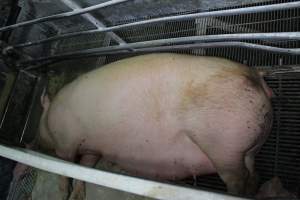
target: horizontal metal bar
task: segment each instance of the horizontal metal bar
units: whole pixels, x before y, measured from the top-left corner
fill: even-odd
[[[267,46],[249,43],[239,42],[217,42],[215,43],[208,43],[192,44],[174,45],[158,47],[153,47],[147,48],[137,49],[133,51],[123,50],[119,50],[104,52],[94,53],[88,54],[76,55],[76,57],[72,56],[64,56],[57,58],[58,60],[67,59],[77,59],[85,57],[103,56],[112,55],[124,54],[143,53],[164,52],[168,51],[185,50],[189,49],[210,48],[231,47],[235,47],[251,49],[258,50],[266,51],[276,53],[278,53],[296,55],[300,55],[300,48],[290,49]],[[39,65],[37,66],[32,66],[25,69],[27,70],[31,70],[43,67],[43,65]],[[42,58],[38,60],[40,62],[49,60],[51,58],[47,57],[49,58]]]
[[[87,57],[92,57],[123,54],[146,53],[161,52],[192,49],[207,48],[232,47],[235,47],[251,49],[266,51],[276,53],[288,54],[295,55],[299,55],[300,53],[300,48],[294,49],[290,49],[274,47],[262,45],[248,43],[240,42],[217,42],[215,43],[210,43],[190,44],[176,45],[157,47],[153,47],[147,48],[137,49],[133,51],[123,50],[118,50],[106,52],[103,52],[88,54],[77,55],[76,57],[72,56],[60,57],[59,59],[58,57],[56,61],[51,61],[47,63],[42,63],[38,65],[31,66],[26,68],[26,70],[32,70],[40,68],[45,66],[46,65],[52,64],[59,61],[69,59],[77,59]],[[48,59],[44,60],[42,59],[38,61],[40,62],[45,61],[50,60]]]
[[[17,28],[35,24],[47,21],[51,21],[74,16],[79,15],[86,13],[102,8],[125,2],[130,0],[111,0],[106,2],[92,6],[80,9],[78,9],[68,12],[58,14],[44,17],[27,21],[23,22],[22,22],[8,26],[7,26],[0,28],[0,32],[16,29]]]
[[[300,32],[289,32],[287,33],[283,32],[281,33],[262,33],[240,34],[226,34],[216,35],[198,36],[194,36],[177,38],[173,38],[140,42],[134,43],[130,43],[122,45],[97,48],[90,49],[78,51],[57,55],[35,59],[27,61],[21,63],[25,65],[38,62],[43,61],[54,59],[60,59],[64,58],[71,57],[94,54],[103,53],[103,55],[107,54],[110,52],[123,50],[132,51],[133,53],[137,52],[137,49],[144,48],[152,47],[163,48],[163,45],[173,45],[186,44],[200,42],[216,42],[229,41],[250,40],[254,39],[256,40],[260,39],[269,40],[283,40],[296,39],[300,40]],[[248,47],[259,48],[263,50],[277,51],[283,53],[298,54],[299,49],[290,49],[284,50],[283,48],[263,46],[263,45],[258,46],[253,44],[248,43],[243,45]],[[202,48],[206,47],[206,48],[212,44],[202,44]],[[242,45],[241,43],[234,43],[231,45],[235,46]],[[213,47],[217,47],[217,44],[213,44],[212,48]],[[225,44],[219,44],[219,47]],[[225,43],[226,45],[230,45],[230,43]],[[188,49],[192,46],[187,46]]]
[[[122,191],[157,199],[166,200],[197,200],[201,199],[214,200],[245,200],[245,198],[241,198],[228,195],[205,191],[203,190],[199,190],[162,183],[128,176],[116,174],[77,165],[73,163],[65,161],[43,154],[29,150],[20,148],[13,148],[2,145],[0,145],[0,156],[2,156],[33,167],[39,169],[61,175],[70,177],[87,182]]]
[[[126,50],[126,53],[145,53],[155,52],[170,51],[193,49],[204,48],[212,48],[229,47],[233,47],[246,48],[250,49],[266,51],[276,53],[289,54],[296,55],[300,55],[300,48],[282,48],[263,45],[249,43],[243,42],[216,42],[214,43],[207,43],[191,44],[175,45],[156,47],[138,49],[131,51]],[[108,53],[103,52],[98,54],[94,54],[100,56],[103,55],[111,55],[116,54],[125,53],[123,50],[119,51],[107,52]]]
[[[216,11],[204,12],[191,14],[172,16],[158,18],[146,20],[125,24],[104,28],[100,30],[96,29],[97,30],[90,30],[86,31],[69,33],[56,36],[41,40],[14,45],[15,48],[21,48],[44,43],[57,40],[68,38],[72,37],[85,35],[93,33],[98,33],[119,30],[132,27],[150,24],[162,22],[166,22],[175,21],[195,19],[197,18],[212,17],[226,16],[235,15],[255,13],[263,12],[267,12],[279,10],[283,10],[295,8],[300,8],[300,2],[288,2],[290,3],[285,3],[269,5],[260,6],[243,8],[232,9]]]
[[[92,14],[88,13],[84,14],[81,16],[91,23],[97,28],[100,30],[107,27],[99,20],[100,19],[95,18]],[[79,4],[72,0],[61,0],[65,5],[74,10],[81,9],[83,8],[79,5]],[[125,44],[126,42],[121,38],[119,36],[112,32],[108,32],[107,35],[111,36],[109,37],[111,38],[119,44]]]

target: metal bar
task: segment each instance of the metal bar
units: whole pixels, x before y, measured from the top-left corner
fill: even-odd
[[[269,33],[233,34],[208,35],[206,36],[194,36],[177,38],[173,38],[157,40],[148,41],[133,43],[126,44],[119,46],[113,46],[97,48],[90,49],[78,51],[57,55],[35,59],[28,61],[22,62],[22,64],[27,64],[34,63],[47,60],[64,58],[99,53],[107,53],[113,51],[125,50],[132,51],[134,54],[139,48],[156,47],[166,45],[175,45],[199,42],[218,42],[229,41],[250,40],[254,39],[275,40],[279,40],[286,39],[284,40],[295,39],[300,39],[300,32],[290,32],[286,33],[282,32],[280,33]],[[265,49],[272,50],[276,49],[286,53],[298,54],[298,49],[293,49],[283,50],[283,48],[269,47],[265,46],[264,50]],[[258,45],[250,44],[254,47],[258,47]],[[250,46],[249,42],[246,46]],[[263,44],[259,47],[262,48]],[[202,45],[205,47],[205,44]]]
[[[103,24],[103,23],[92,15],[88,13],[85,14],[81,16],[83,17],[95,26],[96,28],[100,30],[107,27]],[[72,0],[61,0],[65,5],[74,10],[81,9],[82,9],[82,7]],[[119,36],[112,32],[108,32],[107,35],[108,35],[115,41],[120,44],[125,44],[126,42],[121,38]]]
[[[27,21],[18,23],[16,24],[0,28],[0,32],[16,29],[17,28],[35,24],[47,21],[51,21],[74,16],[79,15],[86,13],[102,8],[125,2],[130,0],[111,0],[106,2],[92,6],[80,9],[77,9],[72,11],[54,15],[44,17]]]
[[[14,81],[13,86],[10,92],[5,108],[3,115],[1,116],[0,129],[4,128],[3,127],[4,122],[6,118],[6,116],[8,112],[8,108],[10,107],[11,103],[11,102],[13,98],[14,93],[17,86],[17,82],[19,79],[19,74],[18,74]]]
[[[17,70],[16,67],[18,61],[21,60],[31,60],[32,58],[32,57],[22,51],[17,50],[8,45],[6,42],[0,40],[0,58],[1,56],[7,66],[14,70]]]
[[[21,11],[21,7],[18,6],[18,4],[19,0],[11,0],[9,6],[10,4],[10,9],[7,21],[6,20],[6,25],[4,26],[12,25],[10,24],[15,24],[17,21],[19,15]],[[1,41],[2,40],[6,42],[10,41],[9,40],[9,38],[12,32],[10,31],[9,31],[5,33],[2,33],[1,37]]]
[[[7,158],[11,159],[29,166],[57,174],[70,177],[87,182],[118,190],[161,200],[197,200],[201,199],[214,200],[245,200],[245,198],[241,198],[202,190],[197,190],[189,188],[163,183],[122,175],[112,173],[82,166],[69,162],[65,161],[43,154],[29,150],[20,148],[13,148],[2,145],[0,145],[0,155]]]
[[[35,85],[33,90],[32,99],[31,99],[29,107],[27,112],[26,117],[25,123],[20,137],[19,143],[23,142],[23,140],[25,133],[27,130],[29,125],[29,121],[32,115],[33,109],[34,106],[36,102],[35,103],[35,99],[39,96],[38,95],[41,79],[41,77],[36,77],[36,80]],[[30,72],[22,71],[25,73],[29,75],[33,75],[29,73]]]
[[[279,81],[278,93],[277,94],[279,100],[278,101],[278,109],[276,113],[276,119],[277,123],[276,130],[276,141],[275,146],[276,144],[275,155],[274,166],[273,170],[273,174],[276,175],[278,174],[278,160],[279,148],[280,136],[281,118],[282,100],[281,101],[282,93],[282,76],[279,75],[278,79]]]
[[[157,52],[168,51],[173,50],[171,51],[182,50],[192,49],[203,48],[210,48],[229,47],[233,47],[246,48],[258,50],[267,51],[275,53],[279,53],[296,55],[300,55],[300,48],[290,48],[288,49],[262,45],[249,43],[241,42],[218,42],[214,43],[206,43],[194,44],[174,45],[158,47],[154,47],[139,49],[132,51],[127,51],[127,53],[144,53]],[[114,54],[118,54],[123,52],[119,51],[112,51],[114,52],[109,52],[107,53]],[[96,54],[99,56],[100,55],[106,55],[105,53]]]
[[[191,49],[208,48],[229,47],[233,47],[246,48],[260,50],[265,51],[269,51],[275,53],[281,53],[286,54],[299,55],[300,53],[300,48],[294,49],[289,49],[274,47],[255,44],[240,42],[217,42],[215,43],[206,43],[194,44],[174,45],[168,46],[147,48],[139,49],[133,51],[123,50],[119,50],[107,52],[102,52],[90,54],[85,54],[74,57],[75,56],[70,56],[62,57],[57,60],[57,62],[61,60],[62,59],[77,59],[87,57],[101,56],[112,55],[125,54],[142,53],[146,53],[161,52]],[[44,63],[37,65],[31,66],[26,68],[26,70],[32,70],[40,68],[46,65],[49,65],[55,63],[54,61],[49,61],[51,62]],[[46,60],[40,60],[40,62],[44,61]]]
[[[101,30],[90,30],[86,31],[69,33],[56,36],[41,40],[16,45],[13,47],[19,48],[26,47],[39,44],[71,37],[103,32],[114,31],[127,28],[144,25],[162,22],[176,21],[185,20],[189,20],[198,18],[211,17],[215,17],[226,16],[246,14],[263,12],[267,12],[279,10],[283,10],[295,8],[300,8],[300,2],[288,2],[290,3],[285,3],[269,5],[260,6],[243,8],[232,9],[216,11],[198,13],[182,15],[164,17],[146,20],[125,24],[104,28]]]

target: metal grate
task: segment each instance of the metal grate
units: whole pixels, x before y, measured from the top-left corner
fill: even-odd
[[[257,169],[261,177],[261,183],[266,181],[276,175],[280,177],[285,187],[295,191],[299,190],[300,180],[300,101],[300,75],[296,73],[272,76],[266,78],[267,83],[275,92],[277,96],[273,99],[274,115],[274,125],[270,136],[257,157]],[[208,35],[238,33],[275,32],[300,31],[300,9],[293,9],[286,11],[277,11],[259,14],[248,14],[244,15],[210,18],[205,18],[180,22],[172,22],[162,23],[140,27],[131,28],[124,30],[115,32],[128,43],[141,41],[199,35]],[[270,68],[274,66],[293,65],[300,65],[300,56],[290,56],[240,48],[215,48],[217,49],[177,51],[179,53],[185,53],[199,55],[207,55],[223,57],[253,66],[266,66]],[[67,39],[58,43],[57,53],[101,46],[106,46],[107,41],[104,40],[104,34],[96,34],[91,37],[87,36],[80,38]],[[178,183],[193,186],[221,191],[225,191],[225,186],[218,176],[204,176]],[[259,41],[250,41],[255,43],[281,47],[295,48],[296,47],[300,48],[300,41],[279,41],[275,42]],[[126,55],[106,56],[106,64],[126,57]],[[253,5],[261,5],[286,2],[291,2],[291,0],[277,0],[258,3]],[[120,24],[142,20],[136,18],[135,20],[119,22],[115,24]],[[178,14],[180,13],[165,13],[164,16]],[[148,18],[162,17],[161,16],[151,16]],[[197,10],[185,13],[192,13],[199,11]],[[251,5],[243,5],[246,7]],[[112,41],[110,44],[114,45]]]
[[[265,181],[275,175],[280,177],[287,188],[294,190],[299,190],[300,184],[300,124],[299,126],[300,118],[300,74],[296,73],[291,74],[279,75],[273,77],[268,77],[267,81],[269,85],[276,93],[276,98],[273,99],[274,117],[274,122],[272,132],[267,142],[263,147],[257,159],[257,167],[262,176],[262,181]]]
[[[194,20],[190,20],[182,22],[169,22],[150,25],[143,27],[137,27],[115,32],[128,43],[146,41],[150,40],[172,38],[201,35],[214,35],[221,34],[244,33],[273,32],[283,32],[300,31],[300,9],[291,9],[287,11],[276,11],[258,14],[248,14],[222,17],[208,18],[203,18]],[[300,56],[293,56],[241,48],[230,48],[219,48],[203,50],[195,50],[181,51],[179,52],[200,55],[207,55],[224,57],[233,60],[253,66],[259,66],[286,65],[300,64]],[[300,46],[300,41],[274,41],[270,42],[258,40],[254,40],[245,42],[247,42],[285,48],[295,48]],[[274,3],[291,2],[289,1],[278,0],[269,2],[254,4],[257,5],[262,5]],[[134,21],[139,21],[140,19],[120,22],[120,24],[126,23]],[[173,13],[174,16],[179,13]],[[199,11],[187,12],[192,13]],[[159,18],[163,16],[155,16]]]
[[[31,193],[33,189],[35,182],[37,174],[36,170],[32,169],[34,168],[29,168],[27,173],[26,173],[24,177],[17,181],[12,181],[11,183],[9,192],[7,197],[6,200],[20,200],[31,199]]]

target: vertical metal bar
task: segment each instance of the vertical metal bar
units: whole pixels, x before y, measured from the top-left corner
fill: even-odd
[[[253,62],[255,58],[254,57],[254,51],[253,50],[249,50],[249,65],[252,66],[253,66]],[[249,21],[249,22],[253,22],[254,19],[255,21],[253,14],[249,14],[249,19],[248,17]],[[254,40],[253,42],[255,42]]]
[[[214,30],[213,23],[213,22],[212,18],[206,18],[207,20],[207,28],[211,29],[209,30]],[[212,54],[216,56],[218,55],[217,52],[218,54],[218,49],[216,48],[211,50],[211,54],[208,55],[211,56]],[[211,33],[210,32],[211,35],[215,34],[214,31]],[[205,35],[207,35],[207,32],[209,31],[206,31]]]
[[[10,24],[15,24],[17,20],[20,13],[21,9],[18,5],[18,0],[11,0],[10,7],[9,15],[5,26],[12,25]],[[1,38],[1,40],[2,40],[6,42],[10,41],[9,40],[9,38],[12,32],[10,31],[4,33],[2,33]]]
[[[29,121],[31,117],[33,111],[34,103],[35,105],[35,100],[37,97],[39,90],[41,79],[41,77],[37,77],[36,80],[35,85],[33,91],[33,92],[30,103],[26,116],[24,127],[23,127],[21,135],[19,142],[21,143],[23,141],[24,135],[28,127]],[[29,72],[22,71],[25,72],[23,73],[29,74]]]
[[[260,28],[261,26],[260,31],[266,32],[267,31],[268,31],[266,28],[265,22],[269,14],[270,13],[261,13],[260,18],[261,18],[260,20],[264,22],[259,22]],[[262,59],[262,57],[260,54],[259,64],[258,62],[257,66],[262,66],[267,65],[268,61],[265,61],[268,59]],[[271,54],[266,52],[262,52],[267,54],[267,57],[271,57]],[[267,22],[266,22],[267,24],[269,23]],[[261,44],[261,41],[260,42]]]
[[[277,54],[273,53],[271,55],[271,62],[269,63],[274,64],[276,64],[274,62],[276,55]],[[277,15],[276,16],[277,11],[273,11],[269,14],[271,14],[272,19],[276,19]],[[276,29],[276,23],[275,21],[272,27],[271,25],[271,31],[277,30]],[[275,24],[275,28],[274,26]]]
[[[2,129],[4,121],[6,117],[8,110],[9,107],[11,103],[15,89],[17,85],[17,82],[19,78],[19,76],[18,74],[14,81],[13,86],[9,95],[9,98],[8,98],[6,106],[3,114],[2,117],[0,125],[0,129]]]
[[[291,30],[292,30],[291,22],[292,20],[291,18],[293,17],[293,13],[292,15],[294,9],[291,9],[288,13],[288,14],[287,18],[290,18],[288,19],[287,20],[287,26],[290,31]],[[295,57],[293,56],[291,57],[289,57],[287,62],[290,63],[292,63]],[[296,43],[294,41],[290,43],[288,47],[291,48],[293,48],[294,45],[292,44]]]
[[[297,8],[291,10],[293,10],[293,15],[291,16],[298,16],[296,17],[300,16],[299,14],[300,12],[299,13],[300,9],[295,9]],[[300,56],[296,56],[295,59],[295,63],[300,63]],[[295,42],[295,47],[297,44],[297,42]],[[298,30],[298,27],[297,28]]]
[[[279,20],[282,15],[283,17],[283,14],[286,14],[282,11],[280,11],[278,12],[279,16],[278,18]],[[283,23],[281,23],[283,22],[279,23],[279,29],[280,31],[284,29],[281,28],[283,27]],[[277,62],[279,61],[279,57],[280,59],[281,57],[282,56],[277,54],[276,58],[277,56]],[[284,45],[284,41],[280,40],[282,41],[279,41],[280,46],[282,46],[283,43]],[[278,64],[280,63],[276,63]],[[283,61],[284,63],[284,60]]]
[[[83,17],[93,24],[96,28],[100,30],[107,27],[100,21],[100,20],[96,18],[92,15],[88,13],[84,14],[81,16]],[[82,9],[82,7],[72,0],[61,0],[65,5],[74,10],[81,9]],[[106,34],[108,35],[115,41],[119,44],[125,44],[126,42],[121,38],[113,32],[107,32]]]
[[[209,20],[207,18],[203,18],[202,20],[201,18],[201,28],[202,26],[204,30],[201,32],[201,35],[205,35],[207,31],[207,29],[209,25]],[[206,56],[207,54],[205,49],[200,50],[197,52],[202,53],[200,54]]]
[[[278,105],[278,109],[276,115],[277,124],[276,131],[276,147],[275,156],[274,173],[272,173],[276,176],[278,172],[278,161],[279,151],[280,135],[281,117],[282,99],[282,75],[277,75],[279,76],[278,79],[279,86],[278,91],[278,100],[279,98]]]

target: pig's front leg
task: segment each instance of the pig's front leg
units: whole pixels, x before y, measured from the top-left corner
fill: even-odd
[[[15,166],[14,170],[13,171],[13,181],[18,181],[24,177],[28,172],[30,168],[30,167],[26,165],[21,163],[17,163]],[[34,141],[29,144],[25,144],[25,148],[28,149],[29,149],[33,150],[35,146],[35,141]]]
[[[81,200],[85,199],[85,184],[83,181],[75,180],[74,182],[74,186],[71,194],[69,198],[69,200]],[[80,160],[80,164],[87,167],[94,167],[98,161],[100,157],[99,155],[85,154],[87,155],[83,155]]]
[[[67,151],[62,149],[63,150],[56,149],[56,154],[58,157],[70,162],[74,162],[75,160],[75,152],[71,151]],[[70,187],[68,186],[70,185],[69,178],[65,176],[60,176],[59,183],[59,188],[61,192],[67,196],[68,196]]]
[[[29,166],[25,165],[21,163],[17,163],[13,171],[13,181],[18,181],[23,178],[26,174],[28,170]]]

